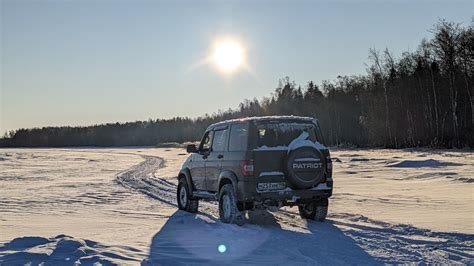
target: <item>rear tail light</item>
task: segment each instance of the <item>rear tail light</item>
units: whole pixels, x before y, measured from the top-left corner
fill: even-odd
[[[254,175],[254,164],[253,160],[244,160],[246,161],[242,161],[240,165],[241,165],[241,170],[243,175],[246,176],[250,176]]]

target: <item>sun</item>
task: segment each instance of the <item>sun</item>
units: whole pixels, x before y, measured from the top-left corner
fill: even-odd
[[[203,66],[210,66],[227,78],[232,77],[232,75],[239,71],[243,71],[251,75],[257,77],[247,59],[247,49],[239,39],[229,36],[221,36],[212,40],[207,50],[205,56],[188,68],[187,72],[190,72]]]
[[[219,70],[225,73],[233,73],[244,65],[246,57],[244,47],[237,41],[228,39],[224,40],[216,41],[213,47],[211,54],[211,61],[217,68]]]

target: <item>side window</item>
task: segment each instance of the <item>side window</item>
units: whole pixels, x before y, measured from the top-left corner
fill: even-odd
[[[244,123],[246,124],[236,124],[232,125],[230,134],[229,145],[229,151],[244,151],[247,149],[248,131],[248,124]]]
[[[199,147],[199,151],[203,151],[204,152],[209,151],[213,134],[213,131],[209,131],[205,133],[203,137]]]
[[[212,151],[224,151],[226,142],[227,130],[219,130],[214,132],[214,139],[212,143]]]

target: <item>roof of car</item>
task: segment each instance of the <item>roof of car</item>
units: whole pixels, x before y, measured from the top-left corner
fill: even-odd
[[[257,117],[247,117],[241,118],[222,121],[214,124],[211,124],[208,128],[208,129],[223,125],[230,123],[240,122],[251,121],[255,121],[276,120],[303,120],[311,122],[312,121],[317,121],[317,119],[311,117],[293,116],[259,116]]]

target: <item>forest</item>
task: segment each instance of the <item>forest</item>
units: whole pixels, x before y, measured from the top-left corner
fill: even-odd
[[[418,147],[457,148],[474,147],[473,110],[474,28],[472,24],[467,26],[453,22],[441,20],[430,29],[431,38],[422,40],[416,50],[394,55],[387,49],[381,51],[374,49],[369,50],[366,74],[357,76],[339,76],[334,80],[317,83],[313,81],[298,85],[288,77],[280,79],[279,84],[271,95],[262,99],[246,99],[237,108],[204,115],[196,118],[180,117],[169,119],[153,119],[123,123],[112,123],[80,127],[65,126],[61,127],[23,128],[7,132],[0,140],[0,147],[51,147],[84,146],[152,146],[167,142],[182,142],[198,140],[207,126],[218,121],[249,116],[280,115],[311,116],[319,119],[326,144],[331,145],[349,145],[359,147],[376,147],[395,148]]]

